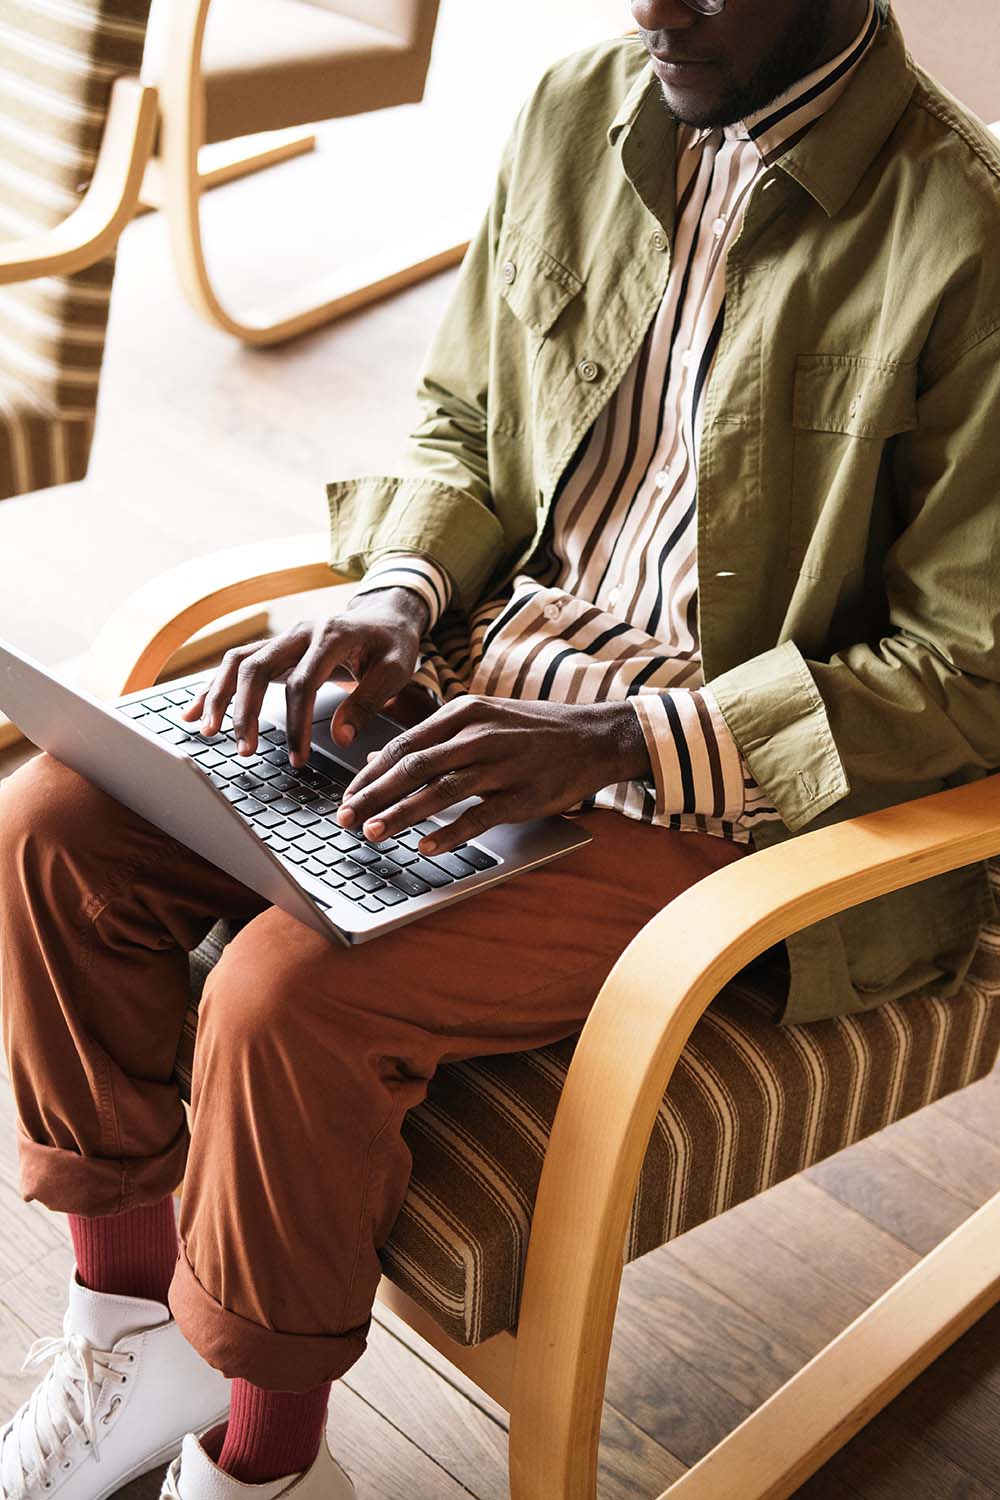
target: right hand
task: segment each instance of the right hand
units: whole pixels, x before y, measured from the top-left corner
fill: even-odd
[[[266,688],[273,679],[285,681],[288,757],[293,766],[307,763],[310,751],[312,713],[317,691],[340,668],[348,668],[357,685],[337,709],[330,728],[334,741],[349,745],[365,723],[409,683],[416,666],[421,638],[429,618],[427,606],[414,590],[392,587],[358,595],[340,613],[301,622],[274,638],[249,643],[227,650],[209,685],[185,706],[182,717],[191,721],[200,716],[202,733],[216,733],[231,700],[233,729],[241,754],[251,754],[257,748],[259,715]]]

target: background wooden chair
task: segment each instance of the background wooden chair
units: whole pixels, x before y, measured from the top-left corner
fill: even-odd
[[[1000,889],[1000,776],[981,781],[805,834],[716,873],[670,904],[631,943],[610,975],[578,1040],[539,1051],[446,1066],[406,1125],[415,1171],[403,1209],[383,1252],[382,1301],[510,1414],[510,1479],[512,1500],[594,1500],[603,1389],[623,1264],[851,1143],[990,1072],[1000,1045],[1000,924],[986,928],[960,992],[945,1002],[924,991],[854,1016],[792,1028],[774,1025],[783,977],[770,952],[788,934],[870,897],[984,858]],[[1000,1199],[998,1193],[669,1490],[679,1500],[779,1500],[795,1488],[1000,1297]],[[318,534],[233,549],[179,568],[138,592],[107,632],[105,666],[131,692],[169,676],[168,661],[188,635],[235,608],[338,583],[325,561],[326,538]],[[235,928],[218,923],[192,958],[192,1001],[174,1071],[183,1092],[189,1090],[201,984]],[[120,642],[130,637],[145,644],[126,668]]]
[[[88,466],[118,235],[134,213],[155,130],[156,93],[138,81],[150,0],[80,0],[55,18],[45,7],[6,7],[0,29],[0,111],[5,156],[0,171],[0,449],[0,499],[84,477]]]
[[[166,211],[176,268],[191,305],[220,328],[251,344],[273,344],[352,311],[460,261],[469,239],[456,240],[437,224],[393,244],[361,267],[343,268],[326,288],[305,293],[290,288],[286,307],[238,313],[228,309],[210,273],[202,238],[200,196],[207,188],[313,148],[315,135],[298,127],[311,122],[415,102],[422,98],[438,11],[438,0],[173,0],[155,14],[156,52],[148,67],[162,94],[159,143],[143,189],[143,201]],[[276,132],[264,145],[242,139],[256,132]]]

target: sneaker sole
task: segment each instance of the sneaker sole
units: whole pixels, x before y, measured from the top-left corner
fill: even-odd
[[[163,1445],[154,1455],[148,1455],[126,1472],[120,1475],[110,1484],[93,1496],[90,1500],[104,1500],[133,1480],[142,1476],[163,1464],[169,1464],[181,1451],[184,1437],[192,1430],[199,1438],[206,1434],[220,1422],[228,1418],[230,1409],[228,1405],[208,1422],[196,1429],[187,1428],[174,1439]]]

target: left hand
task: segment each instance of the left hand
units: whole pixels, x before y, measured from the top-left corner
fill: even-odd
[[[374,842],[391,836],[473,795],[483,800],[419,844],[423,853],[445,852],[503,822],[516,822],[562,811],[606,786],[651,775],[649,760],[639,720],[630,704],[620,701],[583,705],[465,695],[436,710],[430,717],[399,735],[372,756],[347,787],[337,821],[343,826],[362,829]]]

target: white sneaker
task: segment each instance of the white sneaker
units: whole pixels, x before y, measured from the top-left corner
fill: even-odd
[[[292,1500],[357,1500],[353,1483],[331,1454],[324,1436],[317,1456],[308,1469],[262,1483],[244,1483],[219,1468],[208,1455],[197,1436],[190,1432],[184,1438],[180,1455],[170,1464],[160,1493],[160,1500],[275,1500],[279,1496]]]
[[[102,1500],[133,1478],[152,1470],[177,1455],[186,1432],[207,1430],[229,1414],[231,1381],[210,1365],[188,1343],[166,1305],[158,1301],[96,1292],[78,1282],[75,1265],[70,1275],[68,1301],[63,1320],[63,1336],[35,1339],[21,1369],[54,1360],[38,1387],[0,1431],[0,1500],[73,1500]]]

